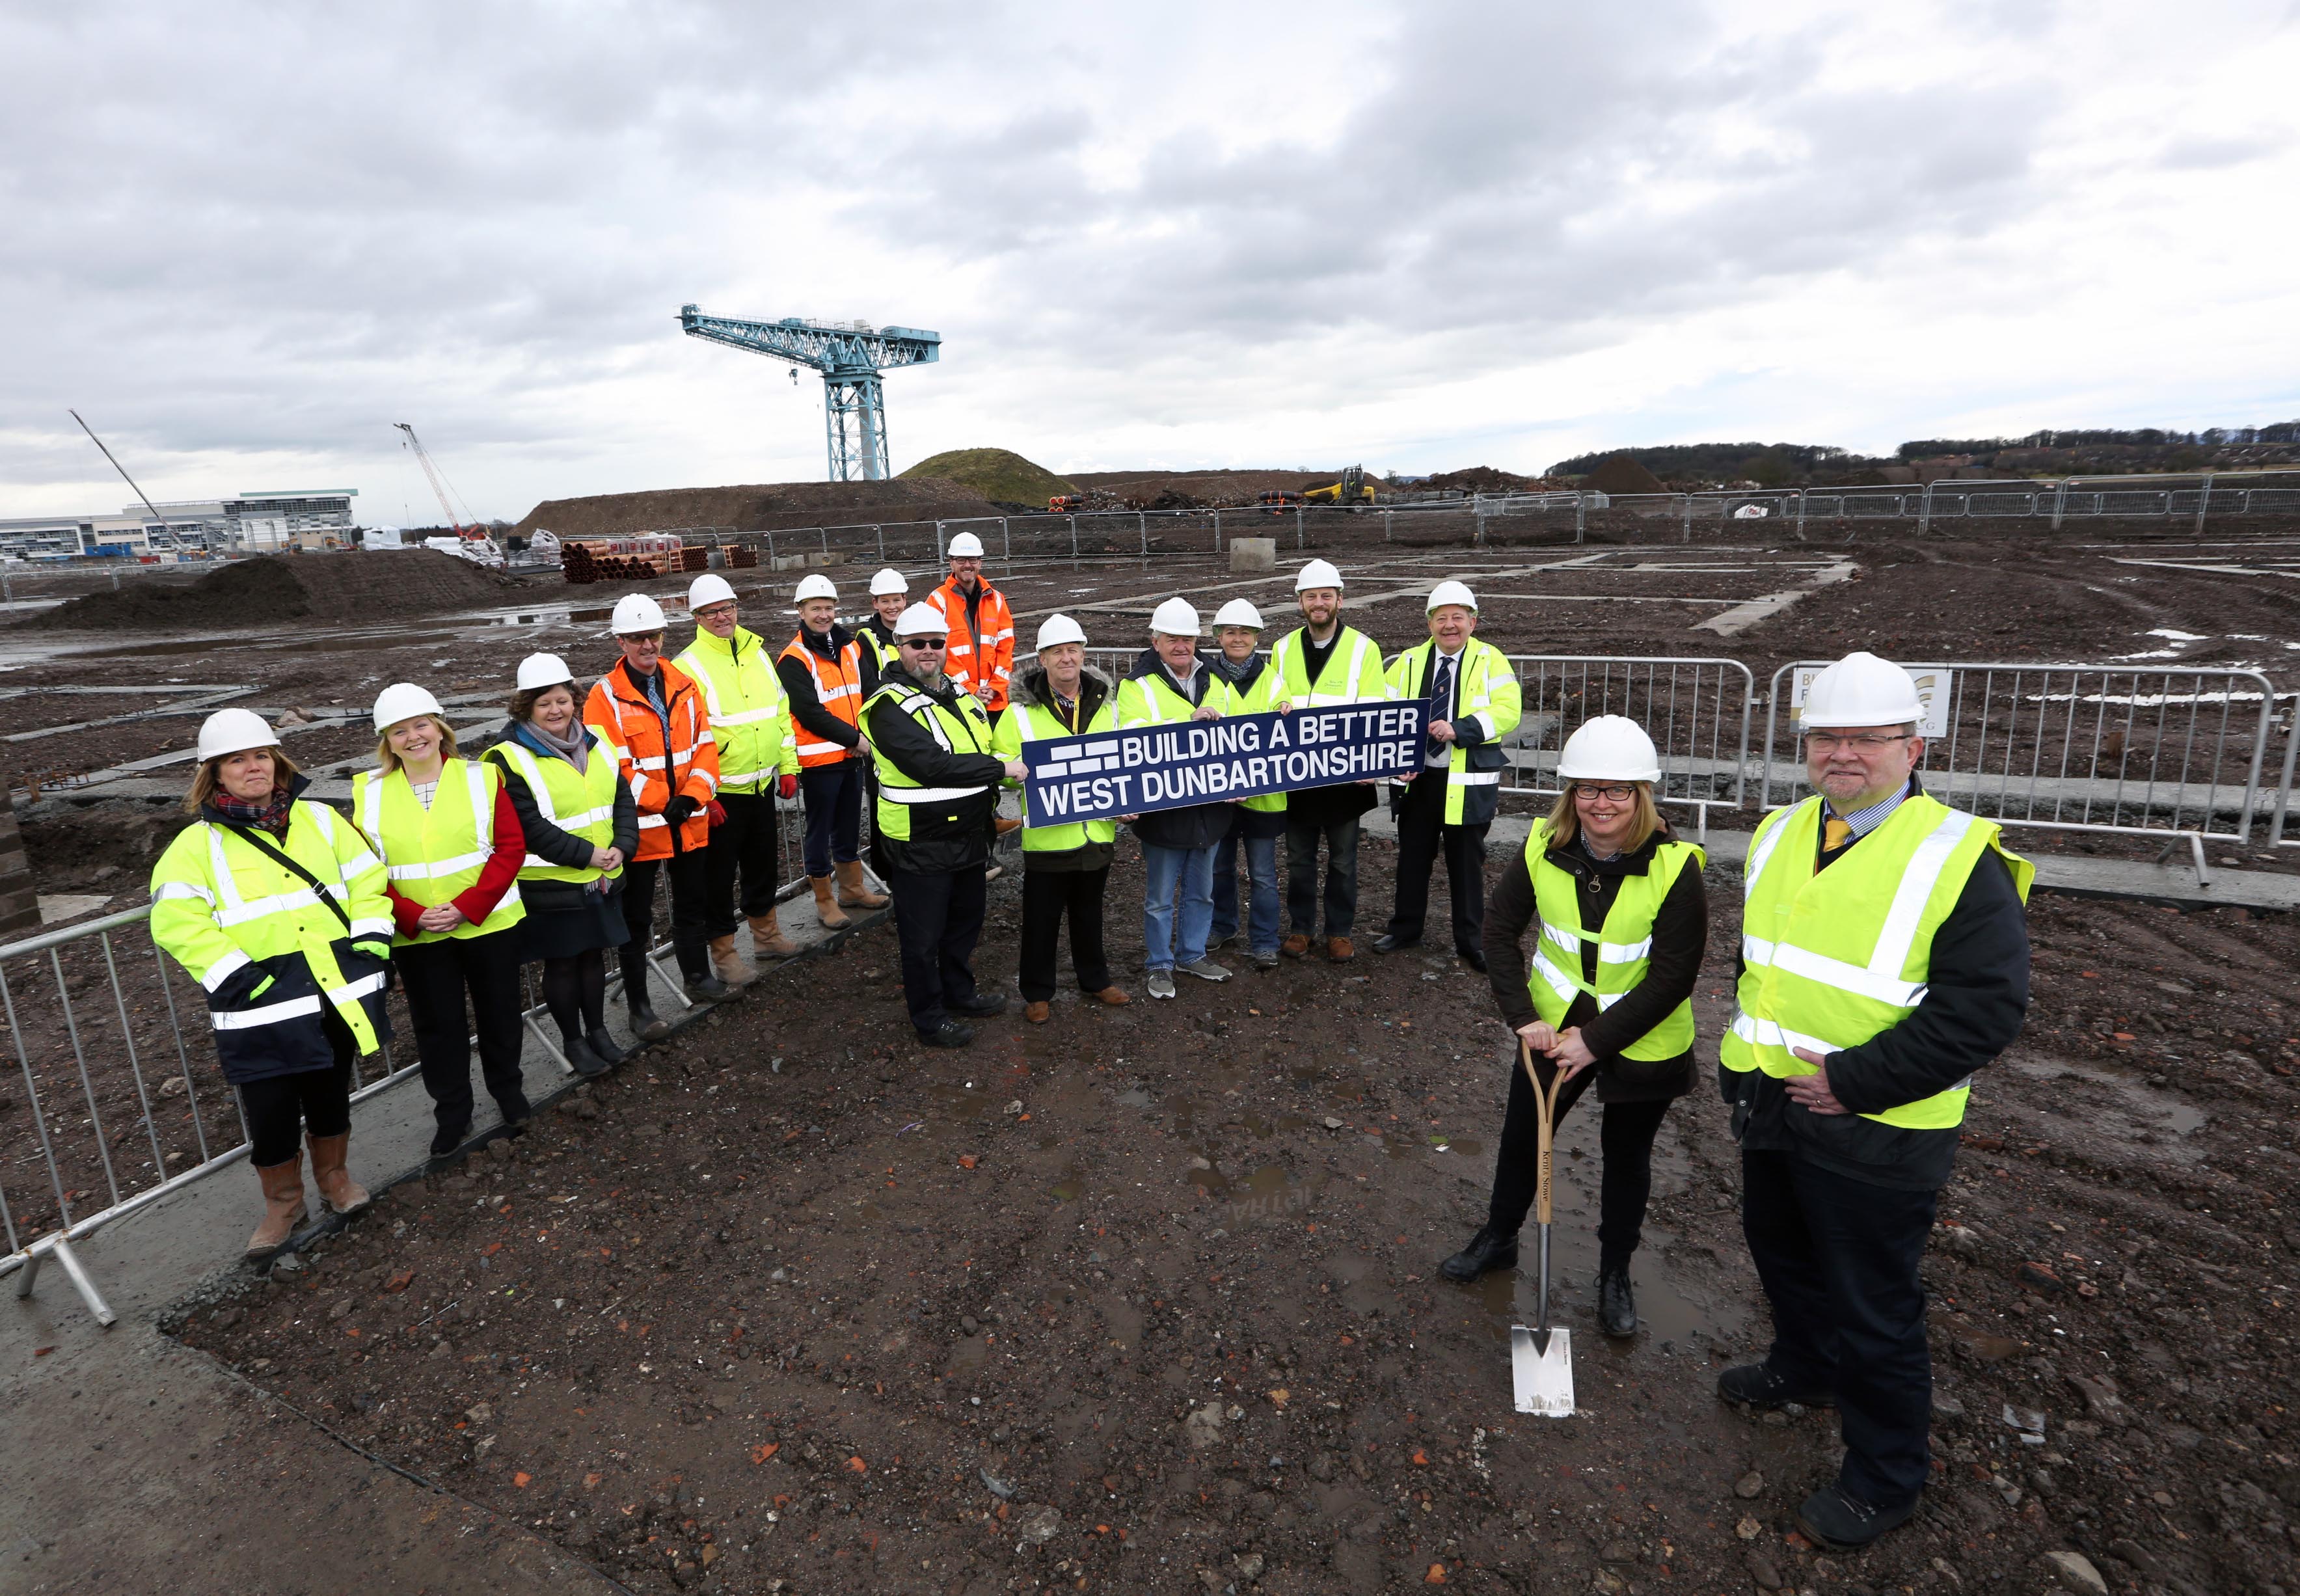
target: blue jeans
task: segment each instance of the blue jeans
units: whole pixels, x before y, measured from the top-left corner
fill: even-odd
[[[1250,952],[1276,954],[1280,929],[1280,897],[1277,877],[1277,837],[1251,837],[1244,835],[1239,826],[1236,826],[1213,845],[1211,937],[1217,942],[1236,935],[1240,924],[1236,863],[1241,848],[1245,853],[1250,884],[1247,929]]]
[[[1146,883],[1144,924],[1146,970],[1158,971],[1194,963],[1204,957],[1212,912],[1211,889],[1215,844],[1194,850],[1145,844],[1143,850]],[[1178,886],[1180,893],[1179,938],[1177,935],[1175,900]]]

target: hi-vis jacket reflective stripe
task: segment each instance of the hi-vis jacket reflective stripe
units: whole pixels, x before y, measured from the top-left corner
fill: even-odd
[[[1516,727],[1521,718],[1521,692],[1507,659],[1500,651],[1473,636],[1466,640],[1457,671],[1453,720],[1474,722],[1479,734],[1476,744],[1452,744],[1445,771],[1447,786],[1443,825],[1479,824],[1490,819],[1497,806],[1498,794],[1471,796],[1470,788],[1498,788],[1507,760],[1495,744]],[[1402,702],[1423,696],[1436,647],[1434,639],[1399,654],[1388,669],[1390,697]],[[1434,773],[1426,769],[1418,780],[1429,779]]]
[[[1825,1056],[1857,1046],[1901,1021],[1925,996],[1932,937],[1956,903],[1981,856],[1993,847],[2004,860],[2025,902],[2034,866],[2002,848],[1999,827],[1917,792],[1904,800],[1886,820],[1820,872],[1815,868],[1824,801],[1819,794],[1767,816],[1753,836],[1745,871],[1744,962],[1735,1017],[1721,1043],[1721,1061],[1727,1068],[1786,1077],[1813,1073],[1814,1066],[1795,1056],[1797,1047]],[[1963,1085],[1865,1118],[1905,1129],[1946,1129],[1961,1124],[1971,1089]]]
[[[1576,995],[1587,993],[1603,1012],[1643,982],[1649,968],[1654,923],[1672,886],[1684,869],[1703,869],[1706,855],[1693,844],[1668,841],[1658,844],[1644,875],[1624,875],[1599,932],[1585,929],[1580,910],[1581,883],[1570,872],[1548,861],[1550,831],[1546,820],[1535,824],[1525,844],[1525,859],[1535,890],[1538,925],[1529,975],[1529,994],[1539,1018],[1554,1027],[1561,1026]],[[1654,1027],[1621,1051],[1624,1058],[1654,1060],[1675,1058],[1694,1045],[1695,1027],[1689,998]],[[1594,985],[1584,977],[1583,944],[1596,944],[1598,969]]]
[[[881,675],[898,661],[899,650],[893,640],[881,637],[878,628],[884,622],[866,621],[855,628],[854,636],[871,654]]]
[[[806,646],[803,635],[796,634],[779,656],[800,662],[807,669],[823,709],[851,726],[859,725],[862,699],[862,643],[853,636],[841,647],[835,663]],[[800,766],[812,768],[834,764],[849,759],[854,751],[838,744],[822,741],[800,725],[794,731],[796,756]]]
[[[967,601],[953,577],[933,590],[923,602],[940,611],[948,628],[945,668],[946,675],[968,694],[986,680],[994,688],[987,707],[992,713],[1007,707],[1013,648],[1013,619],[1005,596],[986,581],[980,582],[975,618],[980,635],[969,626]]]
[[[780,773],[796,774],[801,765],[788,698],[759,636],[740,627],[726,640],[699,627],[692,644],[674,661],[691,677],[702,692],[718,752],[718,792],[752,794],[771,788]]]
[[[1020,760],[1024,741],[1054,739],[1115,730],[1115,698],[1107,693],[1084,726],[1074,725],[1045,702],[1015,703],[994,728],[993,751],[1002,761]],[[1092,843],[1107,844],[1115,841],[1115,821],[1104,820],[1042,826],[1024,825],[1021,845],[1026,852],[1070,852]]]
[[[511,740],[492,744],[481,757],[517,771],[525,783],[541,817],[554,826],[601,849],[612,842],[614,801],[621,773],[612,750],[596,739],[584,771],[579,774],[566,759],[538,757],[529,748]],[[557,866],[530,852],[526,854],[517,879],[563,881],[583,884],[620,876],[621,869],[606,873],[587,867]]]
[[[709,821],[701,810],[715,798],[721,776],[718,752],[703,699],[689,676],[670,661],[659,661],[671,736],[670,747],[664,747],[663,723],[641,687],[632,681],[625,663],[620,661],[594,685],[584,707],[584,719],[614,752],[638,811],[638,839],[635,862],[670,857],[673,848],[663,810],[675,794],[693,798],[698,810],[679,830],[679,847],[686,852],[707,846]]]
[[[880,835],[896,841],[930,840],[964,825],[967,813],[981,810],[983,795],[993,793],[992,784],[943,787],[924,786],[903,772],[873,738],[872,753],[878,785],[873,820]],[[992,755],[996,738],[986,711],[971,694],[960,692],[953,706],[945,706],[900,676],[881,685],[866,702],[866,708],[888,700],[923,727],[945,752]]]
[[[1271,651],[1271,664],[1279,678],[1278,699],[1290,702],[1297,708],[1315,708],[1393,698],[1379,647],[1365,634],[1344,626],[1317,681],[1308,680],[1304,649],[1308,629],[1301,628],[1279,639]]]
[[[1210,700],[1219,692],[1218,706],[1225,715],[1238,716],[1273,711],[1284,696],[1279,674],[1271,661],[1265,657],[1252,683],[1242,689],[1217,673]],[[1240,807],[1264,812],[1282,812],[1287,807],[1288,795],[1282,792],[1244,799]]]
[[[331,1065],[334,1057],[322,1026],[323,1003],[343,1019],[362,1054],[374,1053],[390,1032],[382,1010],[393,924],[383,864],[359,831],[322,804],[298,801],[291,806],[288,835],[274,844],[304,868],[351,919],[349,930],[311,885],[225,827],[198,820],[174,837],[153,871],[151,932],[154,943],[177,960],[204,990],[225,1074],[235,1083]]]
[[[353,808],[355,819],[383,858],[389,880],[401,897],[426,907],[446,903],[476,884],[492,852],[495,804],[501,785],[500,769],[485,760],[476,761],[457,758],[446,760],[429,809],[417,799],[404,769],[361,772],[353,778]],[[518,923],[525,916],[515,881],[481,925],[466,922],[451,932],[395,935],[395,945],[473,936],[498,931]]]

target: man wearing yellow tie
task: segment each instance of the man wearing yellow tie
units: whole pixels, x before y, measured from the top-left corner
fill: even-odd
[[[1826,1550],[1864,1548],[1912,1515],[1928,1476],[1930,1378],[1921,1263],[1974,1079],[2019,1034],[2028,1001],[2029,954],[2023,910],[2033,867],[2002,849],[1998,827],[1928,796],[1915,775],[1926,753],[1919,691],[1905,669],[1859,652],[1823,669],[1810,686],[1800,722],[1812,797],[1767,816],[1752,837],[1745,869],[1744,931],[1736,1013],[1720,1045],[1720,1079],[1743,1152],[1745,1234],[1771,1304],[1776,1334],[1764,1361],[1723,1371],[1720,1396],[1752,1408],[1837,1406],[1846,1450],[1837,1479],[1807,1497],[1796,1517],[1800,1530]]]

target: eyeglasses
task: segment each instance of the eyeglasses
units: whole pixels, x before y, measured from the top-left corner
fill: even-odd
[[[1617,803],[1629,802],[1636,796],[1638,789],[1632,786],[1618,785],[1599,786],[1576,783],[1574,792],[1577,800],[1583,801],[1603,800]]]
[[[1881,752],[1893,744],[1913,739],[1912,734],[1884,734],[1866,733],[1841,736],[1822,732],[1809,732],[1804,735],[1805,743],[1810,752],[1827,754],[1844,748],[1862,755],[1871,755]]]
[[[942,651],[946,646],[946,639],[904,639],[900,646],[923,651]]]
[[[620,638],[624,643],[641,645],[659,645],[665,633],[661,630],[641,633],[621,634]]]

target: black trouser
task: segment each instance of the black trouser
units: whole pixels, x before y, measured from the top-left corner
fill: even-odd
[[[1918,1270],[1935,1217],[1938,1192],[1885,1187],[1829,1171],[1788,1151],[1744,1151],[1744,1234],[1769,1300],[1776,1331],[1766,1365],[1795,1385],[1835,1393],[1846,1450],[1839,1479],[1848,1492],[1881,1507],[1897,1507],[1916,1497],[1928,1479],[1931,1400],[1925,1295]]]
[[[350,1093],[356,1048],[348,1027],[330,1006],[321,1009],[321,1024],[335,1061],[330,1065],[244,1083],[237,1087],[251,1144],[250,1162],[260,1168],[280,1165],[298,1156],[303,1133],[317,1137],[346,1134],[350,1126]]]
[[[818,878],[832,875],[834,864],[855,862],[859,858],[861,810],[863,767],[860,756],[854,755],[834,763],[803,769],[800,778],[804,802],[806,821],[803,853],[805,869],[810,877]]]
[[[1330,819],[1302,816],[1289,810],[1287,820],[1287,894],[1290,932],[1301,935],[1347,936],[1354,924],[1360,817],[1355,814]],[[1321,840],[1327,845],[1323,923],[1320,929],[1317,862]]]
[[[629,937],[620,951],[627,1004],[649,1003],[646,957],[652,945],[655,887],[658,873],[667,878],[671,902],[671,927],[675,960],[685,979],[696,982],[709,971],[704,914],[707,899],[706,850],[679,852],[669,857],[630,863],[626,866],[621,906]]]
[[[545,1003],[565,1039],[571,1042],[588,1033],[604,1030],[605,976],[604,950],[594,948],[568,957],[542,960],[541,985]]]
[[[1398,846],[1395,910],[1388,928],[1390,935],[1408,942],[1422,937],[1431,876],[1438,855],[1442,852],[1449,879],[1454,944],[1458,952],[1481,952],[1484,919],[1483,873],[1486,835],[1490,824],[1452,826],[1443,825],[1448,783],[1446,769],[1426,769],[1406,786],[1396,815]]]
[[[1638,1247],[1651,1191],[1651,1149],[1671,1100],[1603,1104],[1601,1129],[1602,1161],[1599,1236],[1602,1268],[1626,1264]],[[1506,1234],[1521,1229],[1535,1201],[1538,1184],[1538,1109],[1536,1096],[1521,1064],[1512,1060],[1510,1089],[1489,1208],[1489,1225]],[[1596,1071],[1584,1068],[1555,1093],[1554,1123],[1560,1122],[1590,1085]],[[1547,1084],[1556,1067],[1538,1055],[1534,1061]]]
[[[970,1004],[978,994],[970,963],[985,921],[987,897],[986,866],[979,864],[954,872],[925,874],[896,869],[888,877],[896,913],[904,995],[912,1023],[922,1035],[935,1032],[950,1018],[948,1003]]]
[[[522,1031],[518,934],[510,929],[396,947],[392,955],[407,1003],[424,1084],[435,1104],[435,1118],[441,1130],[461,1131],[471,1123],[473,1103],[470,1072],[471,1035],[477,1033],[481,1074],[506,1123],[527,1118],[530,1110],[521,1079]]]
[[[1019,984],[1025,1002],[1048,1002],[1056,991],[1061,930],[1065,914],[1069,920],[1072,965],[1080,991],[1094,994],[1112,985],[1104,941],[1104,899],[1110,872],[1108,866],[1091,871],[1029,869],[1026,856]]]
[[[779,868],[774,794],[771,791],[754,794],[721,794],[719,798],[728,821],[711,829],[708,847],[704,851],[705,895],[704,928],[711,940],[730,935],[739,928],[736,883],[738,871],[741,877],[740,913],[751,919],[771,912],[775,905]]]

